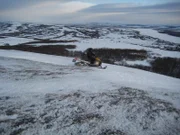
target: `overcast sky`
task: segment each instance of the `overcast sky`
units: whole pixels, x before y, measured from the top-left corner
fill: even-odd
[[[61,24],[66,23],[88,23],[95,22],[129,24],[161,24],[176,25],[180,25],[180,4],[179,0],[0,0],[0,21],[13,21],[24,22],[57,23]]]

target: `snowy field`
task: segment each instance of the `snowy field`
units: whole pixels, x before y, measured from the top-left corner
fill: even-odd
[[[154,134],[163,135],[169,135],[167,134],[177,135],[180,130],[180,108],[179,104],[180,100],[180,80],[173,78],[144,71],[135,69],[118,66],[108,65],[108,68],[104,70],[95,68],[74,66],[71,58],[18,51],[10,51],[0,50],[0,105],[0,134],[17,134],[30,135],[34,134],[45,135],[55,135],[60,134],[67,135],[71,134],[76,135],[83,134],[92,135],[103,135],[107,134],[126,135],[142,135],[146,134],[150,135]]]
[[[95,67],[83,67],[75,66],[71,57],[66,57],[11,50],[0,50],[0,135],[95,135],[179,135],[180,131],[180,79],[178,79],[141,70],[108,64],[103,64],[103,66],[107,65],[107,69],[99,69]],[[112,48],[146,50],[150,56],[180,58],[180,38],[171,36],[166,34],[161,34],[152,28],[144,29],[137,27],[130,28],[121,26],[67,25],[49,25],[12,23],[0,23],[0,46],[8,45],[11,46],[32,42],[30,45],[38,46],[45,45],[67,45],[72,44],[77,46],[74,50],[83,51],[90,47],[95,48]],[[140,65],[149,66],[148,58],[144,60],[126,61],[129,65]],[[66,43],[48,43],[42,40],[45,39],[50,41],[57,40],[77,40],[76,42]],[[31,41],[43,41],[37,43]]]
[[[135,49],[139,50],[143,49],[148,51],[151,56],[165,57],[180,58],[180,52],[179,54],[180,46],[180,37],[176,37],[165,34],[160,33],[152,28],[145,29],[138,27],[129,28],[122,25],[113,26],[99,25],[70,25],[53,25],[35,24],[27,23],[23,24],[19,23],[0,23],[0,46],[7,44],[12,45],[16,45],[24,43],[25,44],[29,42],[36,41],[44,39],[53,40],[77,40],[77,42],[69,43],[48,43],[44,42],[40,43],[35,43],[29,44],[34,46],[49,45],[65,45],[72,44],[77,46],[74,50],[83,51],[90,47],[93,48],[110,48],[131,49]],[[158,29],[162,28],[157,26]],[[163,29],[166,27],[164,25]]]
[[[169,34],[163,34],[158,32],[158,31],[150,29],[135,29],[139,31],[141,31],[139,32],[143,35],[147,35],[152,37],[157,38],[168,41],[178,43],[180,43],[180,38],[168,35]]]

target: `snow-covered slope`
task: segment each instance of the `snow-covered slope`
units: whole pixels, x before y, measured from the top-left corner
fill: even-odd
[[[161,135],[168,134],[177,135],[180,130],[180,80],[173,78],[140,70],[112,65],[106,65],[109,67],[105,70],[89,67],[78,67],[73,65],[72,58],[17,51],[10,51],[0,50],[0,105],[0,134],[23,134],[28,135],[32,134],[63,135],[75,134],[102,135],[108,134],[127,135],[142,135],[146,134],[150,135],[155,134]]]

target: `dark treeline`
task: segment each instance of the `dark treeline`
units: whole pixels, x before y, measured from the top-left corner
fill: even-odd
[[[55,55],[64,56],[69,56],[69,51],[66,49],[73,49],[77,47],[74,45],[46,45],[40,46],[24,45],[16,45],[14,46],[0,46],[0,49],[4,49],[11,50],[9,49],[18,50],[32,52],[47,54]]]
[[[175,77],[180,78],[180,59],[178,58],[172,58],[167,57],[163,58],[158,58],[151,62],[152,67],[152,71],[158,73],[166,75]]]
[[[166,33],[166,34],[178,37],[180,37],[180,32],[178,31],[167,30],[158,31],[161,33]]]
[[[115,49],[105,48],[102,48],[98,49],[94,49],[94,51],[96,55],[97,56],[104,62],[106,63],[113,64],[117,61],[120,61],[124,59],[129,60],[142,60],[146,59],[148,55],[147,56],[147,52],[146,50],[142,50],[128,49]],[[86,56],[84,55],[80,56],[84,59],[86,59]]]

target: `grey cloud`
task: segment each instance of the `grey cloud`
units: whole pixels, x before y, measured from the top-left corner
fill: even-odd
[[[64,2],[71,1],[73,0],[0,0],[0,11],[4,10],[13,9],[24,7],[29,6],[43,2],[48,1],[59,1]]]
[[[96,18],[96,21],[99,22],[105,22],[114,23],[131,24],[152,24],[150,25],[154,24],[163,25],[161,24],[166,25],[179,25],[180,23],[180,18],[176,15],[180,13],[180,12],[174,12],[176,13],[172,12],[174,13],[167,13],[151,14],[147,14],[143,13],[141,14],[137,13],[131,14],[126,15],[126,14],[115,15],[107,16],[109,17],[105,16],[100,18]]]
[[[94,21],[99,22],[108,22],[112,23],[112,22],[128,24],[160,24],[179,25],[180,23],[180,3],[168,3],[166,4],[155,5],[149,6],[139,6],[133,5],[135,6],[130,5],[130,7],[123,8],[121,4],[107,4],[97,5],[84,10],[81,10],[80,13],[93,14],[95,15],[94,18],[90,18]],[[99,14],[102,16],[95,16]],[[120,13],[125,13],[123,14]]]
[[[12,16],[12,15],[8,16],[4,15],[0,16],[0,21],[3,20],[25,21],[36,22],[41,22],[46,23],[44,22],[59,23],[77,23],[98,22],[103,22],[131,24],[135,23],[138,24],[170,24],[168,25],[175,24],[180,24],[180,2],[178,3],[171,3],[158,5],[150,6],[139,6],[131,4],[127,4],[123,5],[122,3],[114,4],[100,4],[77,12],[58,15],[57,14],[47,15],[41,15],[37,17],[33,16],[25,16],[22,19],[16,16]],[[50,1],[49,0],[14,0],[14,3],[18,4],[19,2],[22,4],[18,5],[13,5],[15,9],[19,6],[26,6],[30,5],[35,4],[38,2]],[[72,1],[70,0],[50,0],[53,1],[59,1],[63,2]],[[1,1],[6,1],[7,5],[7,2],[11,2],[11,0],[0,0]],[[20,2],[24,1],[24,4]],[[120,13],[125,13],[123,14],[118,14]],[[1,3],[0,7],[2,7]],[[92,1],[90,0],[87,2]],[[46,9],[49,10],[50,12],[50,9]],[[10,9],[10,4],[9,7]]]
[[[122,4],[104,4],[98,5],[85,9],[79,12],[92,13],[113,13],[122,12],[126,13],[131,12],[129,13],[145,12],[154,12],[159,11],[157,12],[163,11],[163,13],[166,9],[167,12],[170,11],[180,10],[180,3],[169,3],[165,4],[149,6],[138,6],[134,5],[133,8],[131,4],[131,7],[125,7],[124,9],[122,6],[121,8]]]
[[[125,14],[101,14],[100,12],[100,16],[98,12],[97,14],[91,13],[78,13],[70,14],[59,16],[50,16],[48,17],[49,22],[51,20],[56,23],[73,23],[71,24],[78,23],[89,23],[93,22],[106,23],[106,22],[111,23],[132,24],[154,24],[173,25],[179,25],[180,23],[180,17],[177,16],[180,14],[180,12],[170,12],[168,13],[150,14],[145,13],[141,13]],[[48,18],[44,18],[44,21],[48,20],[46,19]]]
[[[19,8],[23,6],[25,7],[26,6],[32,5],[43,1],[41,0],[0,0],[0,10],[6,10],[10,9]]]

